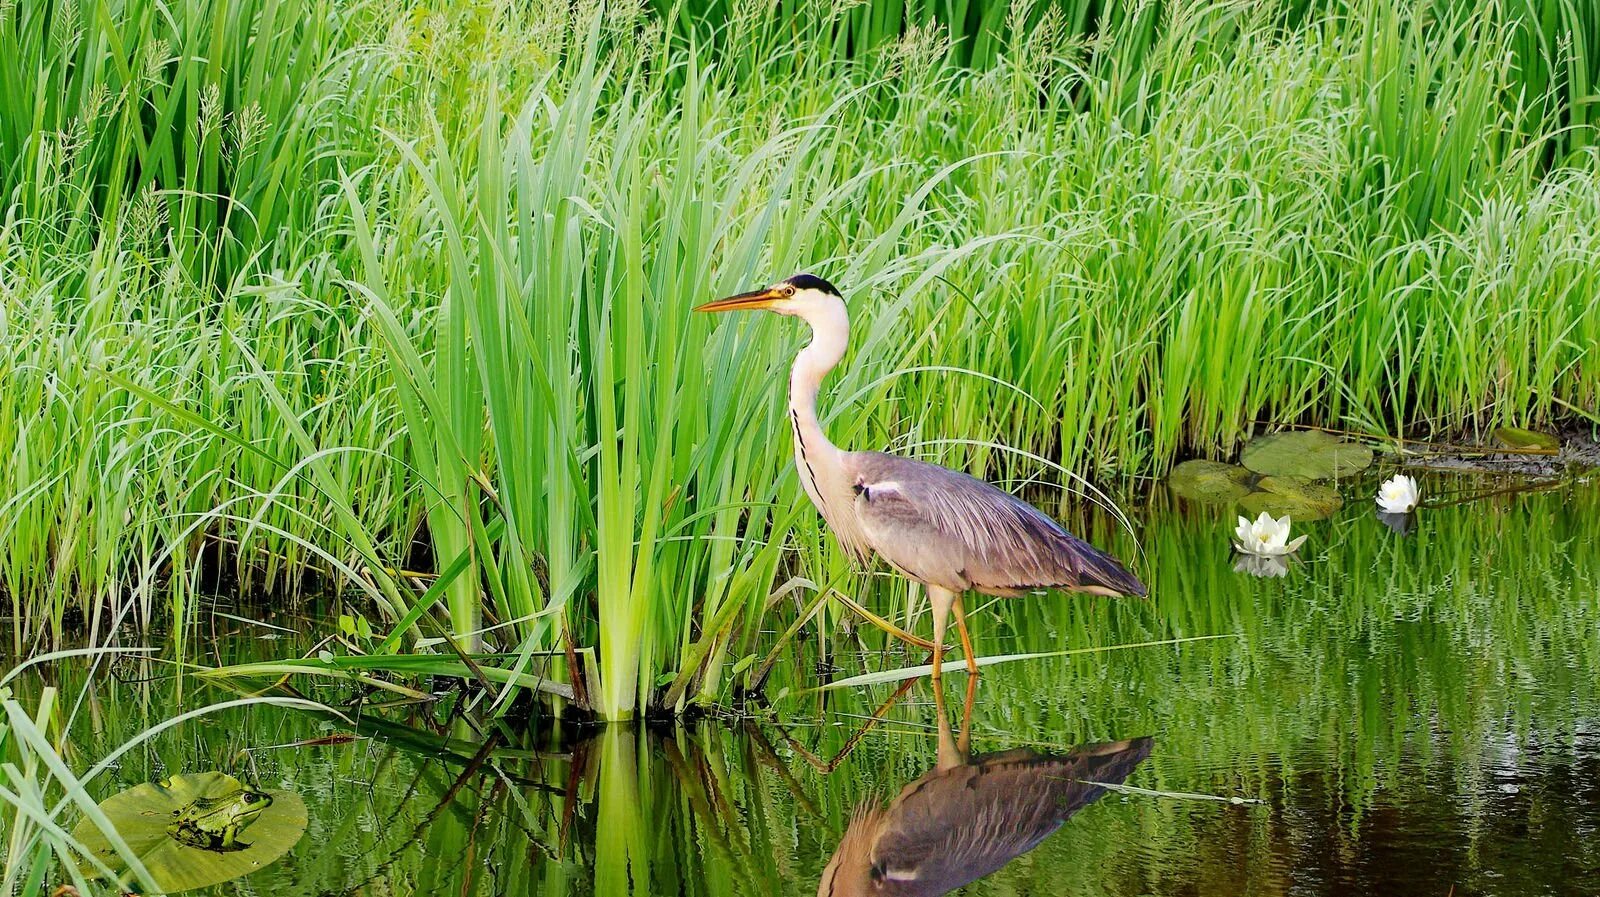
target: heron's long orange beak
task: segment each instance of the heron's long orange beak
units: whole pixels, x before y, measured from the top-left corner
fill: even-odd
[[[767,308],[782,297],[780,292],[771,288],[763,288],[734,295],[697,306],[693,311],[700,312],[718,312]]]

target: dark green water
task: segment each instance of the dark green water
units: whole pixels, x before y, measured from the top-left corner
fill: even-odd
[[[1236,571],[1227,540],[1233,517],[1190,509],[1151,508],[1140,522],[1151,603],[1049,597],[1008,601],[975,614],[980,654],[1044,652],[1224,633],[1223,640],[1014,662],[985,669],[970,718],[974,754],[1019,748],[1064,753],[1081,744],[1150,737],[1149,756],[1133,767],[1127,786],[1239,800],[1105,792],[1031,850],[961,892],[972,895],[1589,895],[1600,891],[1600,491],[1582,484],[1559,491],[1507,494],[1424,510],[1404,535],[1385,527],[1362,500],[1331,520],[1297,527],[1311,537],[1285,577],[1261,579]],[[217,768],[253,773],[263,785],[300,791],[310,808],[310,833],[286,860],[218,894],[811,895],[859,804],[884,802],[937,765],[939,742],[932,686],[918,681],[829,773],[804,759],[833,757],[894,688],[891,684],[816,694],[809,643],[771,711],[786,723],[712,721],[668,732],[616,727],[597,735],[480,731],[436,707],[364,716],[363,726],[260,706],[226,711],[163,733],[95,784],[99,796],[175,772]],[[99,676],[78,716],[68,762],[81,770],[134,731],[186,708],[233,696],[189,683],[180,697],[167,665],[128,661]],[[295,637],[221,617],[207,617],[195,649],[215,663],[281,656],[306,647]],[[837,658],[837,677],[914,662],[898,652],[861,651]],[[24,695],[49,682],[77,695],[83,671],[57,667],[23,685]],[[966,676],[955,671],[945,679],[948,719],[959,730]],[[357,730],[356,741],[277,747]],[[1472,481],[1424,480],[1439,497]],[[333,686],[307,696],[333,702],[349,693]],[[265,621],[294,628],[293,615]]]

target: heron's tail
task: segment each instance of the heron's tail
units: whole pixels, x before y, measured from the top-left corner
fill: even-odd
[[[1075,565],[1078,581],[1067,586],[1075,590],[1120,597],[1147,597],[1148,589],[1144,583],[1130,572],[1117,559],[1074,536],[1070,536],[1074,543]]]

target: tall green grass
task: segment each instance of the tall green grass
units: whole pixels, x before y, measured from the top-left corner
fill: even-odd
[[[1194,3],[1135,6],[1111,16],[1017,3],[979,69],[955,67],[960,37],[880,4],[807,12],[827,20],[797,31],[780,7],[758,7],[707,36],[677,13],[595,5],[239,3],[25,4],[0,14],[0,179],[0,446],[0,581],[19,650],[54,638],[76,610],[98,634],[115,615],[190,626],[207,569],[236,569],[243,589],[292,596],[311,570],[359,599],[381,634],[341,650],[493,653],[499,681],[582,675],[590,709],[607,718],[728,701],[758,668],[763,629],[785,629],[819,589],[872,590],[896,613],[915,609],[915,594],[849,573],[791,476],[782,375],[801,334],[773,319],[706,321],[689,314],[696,302],[804,269],[822,272],[849,293],[856,341],[823,412],[840,444],[903,451],[1017,483],[1053,476],[1040,458],[1106,483],[1131,483],[1191,454],[1228,455],[1262,420],[1319,423],[1392,433],[1543,424],[1600,402],[1594,347],[1600,338],[1600,169],[1592,142],[1592,6]],[[877,37],[818,47],[813,35],[883,13]]]

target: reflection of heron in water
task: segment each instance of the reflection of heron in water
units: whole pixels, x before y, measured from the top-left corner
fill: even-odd
[[[884,808],[867,803],[856,811],[818,886],[819,897],[873,894],[924,897],[944,894],[996,871],[1016,857],[1034,848],[1072,815],[1100,797],[1106,790],[1088,782],[1120,784],[1150,752],[1150,738],[1083,746],[1065,754],[1044,754],[1022,748],[968,758],[971,693],[970,684],[960,740],[951,737],[950,726],[939,700],[939,753],[936,767],[908,785]]]

